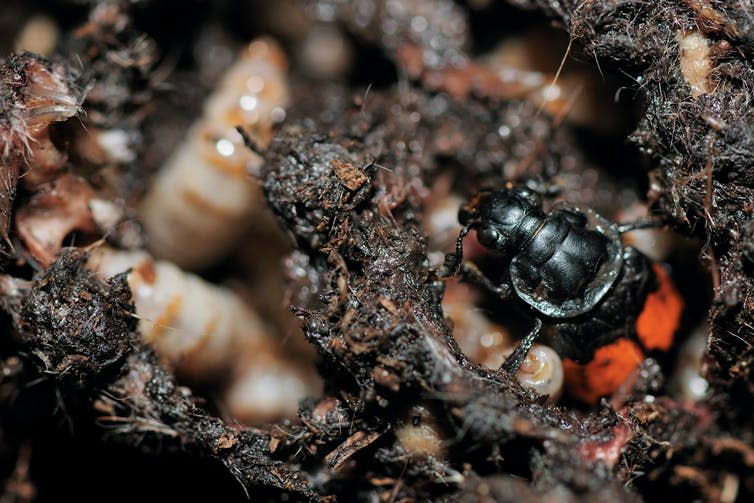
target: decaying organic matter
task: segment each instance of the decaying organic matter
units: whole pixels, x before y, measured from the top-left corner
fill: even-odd
[[[86,268],[86,255],[76,251],[66,251],[52,265],[47,273],[33,282],[21,282],[8,277],[2,277],[3,303],[35,364],[57,381],[62,393],[80,407],[92,408],[102,422],[114,426],[124,441],[140,442],[150,433],[165,439],[170,439],[224,462],[243,485],[265,484],[308,496],[313,495],[308,477],[269,456],[269,436],[251,431],[239,431],[210,416],[196,405],[189,390],[178,386],[151,351],[142,346],[134,331],[135,320],[125,277],[120,276],[105,284]]]
[[[754,77],[754,9],[749,1],[479,0],[200,2],[188,10],[180,3],[139,0],[11,2],[0,14],[0,48],[10,49],[30,36],[20,28],[40,14],[53,20],[58,46],[45,58],[27,53],[0,56],[0,238],[0,305],[5,329],[0,341],[0,502],[60,499],[72,494],[82,501],[183,499],[200,495],[221,500],[413,502],[518,501],[746,501],[754,495],[754,343],[754,115],[750,93]],[[483,188],[500,189],[509,181],[548,195],[544,211],[564,201],[620,222],[634,215],[665,225],[648,239],[664,241],[653,257],[666,263],[687,308],[669,350],[653,353],[594,406],[576,402],[574,390],[561,392],[555,364],[548,398],[499,368],[530,318],[523,308],[442,276],[441,266],[459,231],[457,207]],[[215,121],[223,129],[206,144],[222,154],[221,134],[235,134],[232,154],[242,153],[232,170],[242,192],[261,184],[266,204],[214,223],[187,212],[178,253],[213,256],[193,263],[203,277],[189,276],[169,264],[143,268],[144,249],[161,249],[149,224],[168,235],[177,229],[142,221],[146,192],[176,150],[186,162],[206,163],[198,149],[179,142],[202,117],[202,102],[217,85],[227,93]],[[262,34],[282,47],[269,62],[276,93],[258,136],[238,133],[235,111],[255,112],[260,81],[235,81],[230,62],[243,43]],[[246,374],[252,394],[237,385],[238,401],[258,413],[256,394],[270,393],[283,412],[240,417],[212,376]],[[150,341],[146,327],[178,328],[169,316],[190,313],[205,316],[169,349]],[[299,402],[269,383],[317,371],[325,387]],[[499,259],[470,233],[464,255],[491,277],[504,274]],[[100,253],[135,258],[108,280],[86,266]],[[237,341],[263,325],[280,373],[265,372],[261,347]],[[180,280],[151,306],[143,286],[168,270]],[[192,303],[217,295],[231,300],[219,321]],[[222,321],[235,327],[218,352],[203,346]],[[551,52],[526,68],[508,67],[511,40],[527,58]],[[547,24],[564,32],[563,44],[534,41]],[[569,80],[570,57],[578,59],[580,84]],[[583,393],[602,396],[597,384],[584,380]],[[226,193],[206,185],[214,201],[226,202]],[[642,320],[644,330],[657,331],[654,320]],[[178,353],[187,343],[196,359]],[[648,242],[638,234],[629,243]]]
[[[41,57],[28,53],[22,53],[12,57],[0,67],[0,104],[2,115],[0,119],[0,160],[2,167],[2,188],[0,192],[0,236],[9,244],[9,233],[12,205],[15,199],[19,176],[25,175],[27,185],[34,187],[46,182],[62,168],[66,160],[66,155],[55,147],[50,138],[50,127],[52,123],[66,120],[79,112],[82,98],[73,77],[65,66],[53,63]]]

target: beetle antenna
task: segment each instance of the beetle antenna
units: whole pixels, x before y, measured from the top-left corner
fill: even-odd
[[[463,240],[475,224],[475,222],[470,222],[462,228],[456,241],[455,251],[452,253],[446,254],[443,265],[439,273],[439,276],[444,279],[453,278],[460,270],[463,257]]]

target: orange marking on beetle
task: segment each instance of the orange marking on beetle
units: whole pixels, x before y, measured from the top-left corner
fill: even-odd
[[[570,359],[563,359],[563,367],[567,392],[572,396],[588,404],[595,404],[601,397],[611,395],[640,364],[644,356],[638,345],[629,339],[621,338],[614,342],[597,349],[592,360],[586,364],[582,364]]]
[[[658,264],[652,264],[659,282],[659,288],[647,296],[644,306],[636,322],[636,333],[643,346],[648,350],[659,350],[666,351],[671,347],[674,336],[679,327],[684,303],[682,298],[678,292],[669,276],[662,266]]]

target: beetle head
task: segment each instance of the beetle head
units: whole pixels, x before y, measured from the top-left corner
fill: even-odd
[[[532,220],[532,216],[541,206],[541,202],[537,194],[525,188],[511,188],[506,190],[482,192],[475,197],[459,211],[459,219],[461,223],[477,230],[477,238],[482,245],[505,253],[518,246],[526,235],[527,223]]]

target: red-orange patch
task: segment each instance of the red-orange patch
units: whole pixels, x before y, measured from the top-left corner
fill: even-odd
[[[638,345],[629,339],[621,338],[610,344],[601,347],[596,351],[593,359],[586,364],[581,364],[569,359],[564,359],[563,364],[566,390],[572,396],[588,404],[595,404],[601,397],[611,395],[640,364],[644,356]]]
[[[644,306],[636,322],[636,332],[638,338],[646,349],[667,351],[671,347],[674,336],[679,327],[684,303],[682,298],[662,266],[658,264],[652,264],[659,282],[659,288],[647,296]]]

